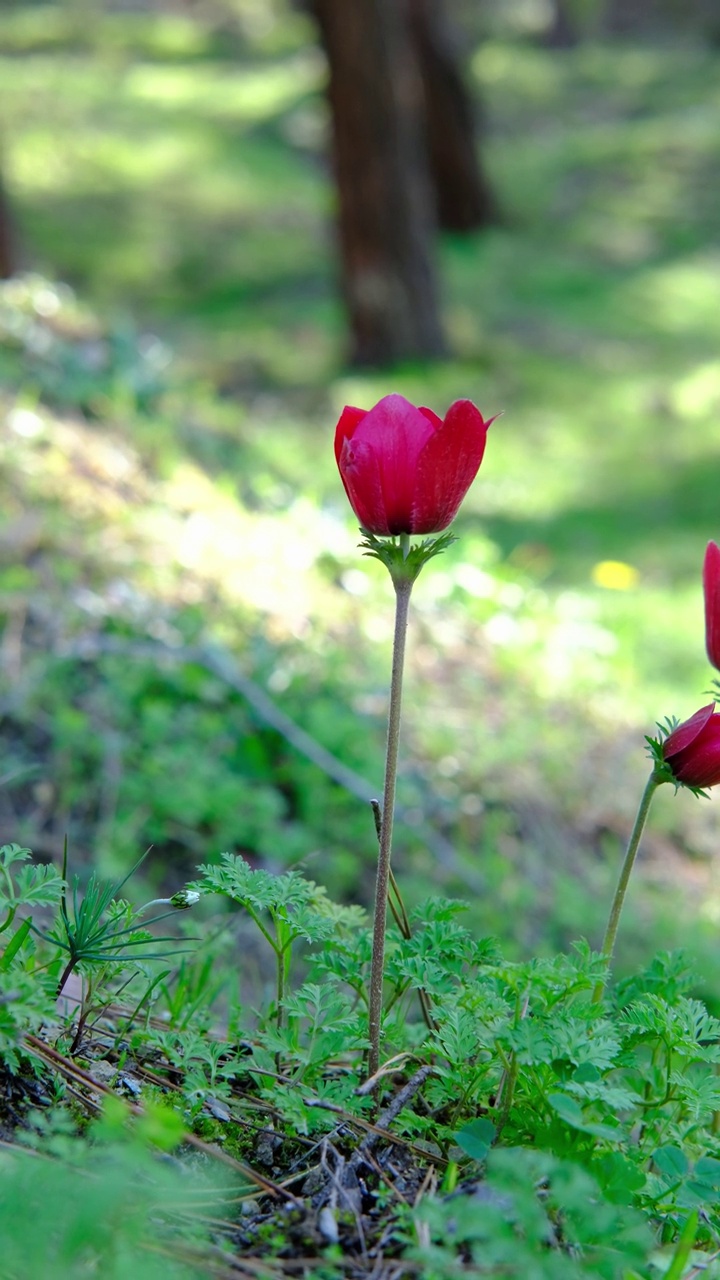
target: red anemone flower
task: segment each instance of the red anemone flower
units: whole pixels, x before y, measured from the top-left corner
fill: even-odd
[[[703,569],[703,582],[704,592],[706,649],[709,660],[716,669],[720,670],[720,547],[713,541],[709,541],[706,551]]]
[[[663,756],[677,782],[696,788],[707,788],[720,784],[720,714],[715,714],[715,704],[711,703],[697,712],[671,732],[663,744]]]
[[[369,411],[346,406],[335,429],[335,456],[348,499],[364,531],[376,535],[423,534],[441,531],[451,523],[480,466],[485,448],[487,429],[494,419],[486,420],[468,399],[452,403],[443,421],[430,409],[413,405],[399,394],[387,395]]]

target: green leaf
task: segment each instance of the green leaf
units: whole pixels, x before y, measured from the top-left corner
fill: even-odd
[[[619,1151],[618,1151],[605,1153],[592,1167],[601,1185],[608,1200],[617,1204],[631,1204],[635,1193],[645,1186],[647,1180],[645,1172]]]
[[[550,1094],[547,1100],[550,1106],[560,1118],[572,1128],[582,1132],[618,1143],[623,1140],[624,1134],[622,1129],[599,1123],[585,1120],[580,1106],[575,1100],[564,1094]]]
[[[668,1145],[657,1149],[652,1153],[652,1158],[656,1166],[665,1177],[673,1181],[684,1178],[688,1171],[689,1165],[688,1159],[682,1149],[673,1145]]]
[[[31,929],[31,920],[29,917],[20,925],[6,947],[0,959],[0,971],[7,970],[14,957],[23,945]]]
[[[23,904],[46,905],[55,905],[58,900],[64,883],[61,876],[51,865],[33,865],[22,867],[15,876],[17,897]]]
[[[32,857],[31,849],[13,843],[0,847],[0,865],[6,868],[10,867],[15,861],[24,861]]]
[[[585,1084],[591,1082],[598,1082],[601,1078],[600,1073],[597,1067],[591,1062],[582,1062],[577,1068],[573,1076],[573,1080],[579,1084]]]
[[[485,1160],[495,1137],[496,1129],[492,1122],[482,1117],[471,1122],[453,1135],[455,1141],[465,1153],[475,1160],[481,1162]]]
[[[720,1187],[720,1160],[711,1156],[700,1157],[694,1168],[694,1176],[701,1179],[711,1186],[716,1187]]]
[[[678,1198],[678,1203],[691,1204],[706,1204],[716,1202],[718,1198],[717,1192],[720,1187],[720,1161],[712,1157],[702,1157],[697,1162],[690,1176],[685,1183]]]

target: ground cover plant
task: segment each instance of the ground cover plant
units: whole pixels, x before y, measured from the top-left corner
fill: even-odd
[[[719,1020],[689,993],[694,979],[684,955],[662,952],[638,974],[608,987],[622,907],[653,793],[664,782],[700,795],[720,782],[720,720],[712,702],[683,723],[668,720],[648,742],[651,768],[598,953],[581,940],[568,952],[543,960],[507,961],[492,938],[479,938],[461,922],[465,903],[433,895],[409,913],[390,866],[408,605],[414,581],[453,541],[447,530],[482,460],[490,424],[468,400],[454,403],[443,419],[392,394],[369,411],[346,407],[337,426],[335,451],[343,482],[361,526],[363,552],[388,568],[396,598],[384,794],[373,807],[379,845],[374,924],[296,870],[274,875],[229,852],[176,894],[135,908],[119,896],[130,876],[113,885],[68,886],[67,848],[62,874],[32,863],[30,850],[11,843],[0,850],[6,943],[0,962],[5,1133],[0,1175],[12,1212],[5,1225],[4,1275],[25,1275],[30,1262],[44,1274],[103,1274],[252,1275],[638,1277],[720,1275]],[[238,956],[226,915],[192,939],[186,931],[158,937],[150,927],[213,897],[238,907],[275,973],[273,994],[251,1010],[230,978]],[[707,655],[717,667],[720,626],[720,548],[711,542],[703,571]],[[48,1201],[51,1207],[43,1236],[25,1237]]]

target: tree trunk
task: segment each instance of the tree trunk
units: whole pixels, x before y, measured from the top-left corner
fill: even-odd
[[[351,324],[353,362],[365,365],[383,365],[402,359],[436,357],[444,352],[432,242],[436,227],[432,189],[423,137],[422,84],[409,29],[408,0],[313,0],[312,8],[329,62],[328,96],[331,109],[343,286]]]
[[[442,0],[410,0],[411,29],[416,47],[423,86],[425,134],[439,224],[445,230],[466,231],[497,223],[499,215],[495,197],[480,164],[475,113],[461,70],[455,34],[445,15]]]
[[[567,0],[553,0],[551,21],[543,41],[546,47],[554,49],[567,49],[575,47],[579,42],[579,37],[577,29],[568,5]]]

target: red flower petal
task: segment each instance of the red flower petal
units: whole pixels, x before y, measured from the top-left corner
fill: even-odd
[[[676,758],[671,767],[676,778],[687,785],[703,788],[708,788],[720,784],[720,716],[714,716],[688,748]]]
[[[353,432],[350,447],[341,453],[341,472],[354,509],[364,527],[377,534],[396,534],[413,532],[411,521],[413,499],[417,483],[418,461],[423,449],[435,428],[431,419],[403,397],[395,394],[385,397],[358,422]]]
[[[366,415],[368,411],[346,405],[336,426],[335,439],[335,456],[339,466],[344,439],[351,439],[358,424]]]
[[[698,736],[707,724],[714,712],[715,704],[712,703],[698,711],[690,718],[681,724],[668,735],[663,747],[663,756],[668,761],[680,752],[685,750]]]
[[[712,704],[699,711],[670,734],[664,745],[663,753],[675,779],[679,782],[691,787],[708,788],[720,784],[720,715],[714,713],[716,707]]]
[[[370,532],[380,535],[391,534],[386,510],[379,459],[371,445],[345,438],[338,461],[341,476],[350,503],[361,526]]]
[[[429,533],[444,529],[451,523],[480,466],[484,452],[488,427],[494,419],[485,422],[476,407],[469,400],[459,400],[451,405],[442,423],[428,441],[422,452],[417,470],[411,529],[412,533]]]
[[[418,411],[422,414],[430,421],[435,429],[439,429],[442,425],[443,420],[432,410],[426,407],[420,406]]]

